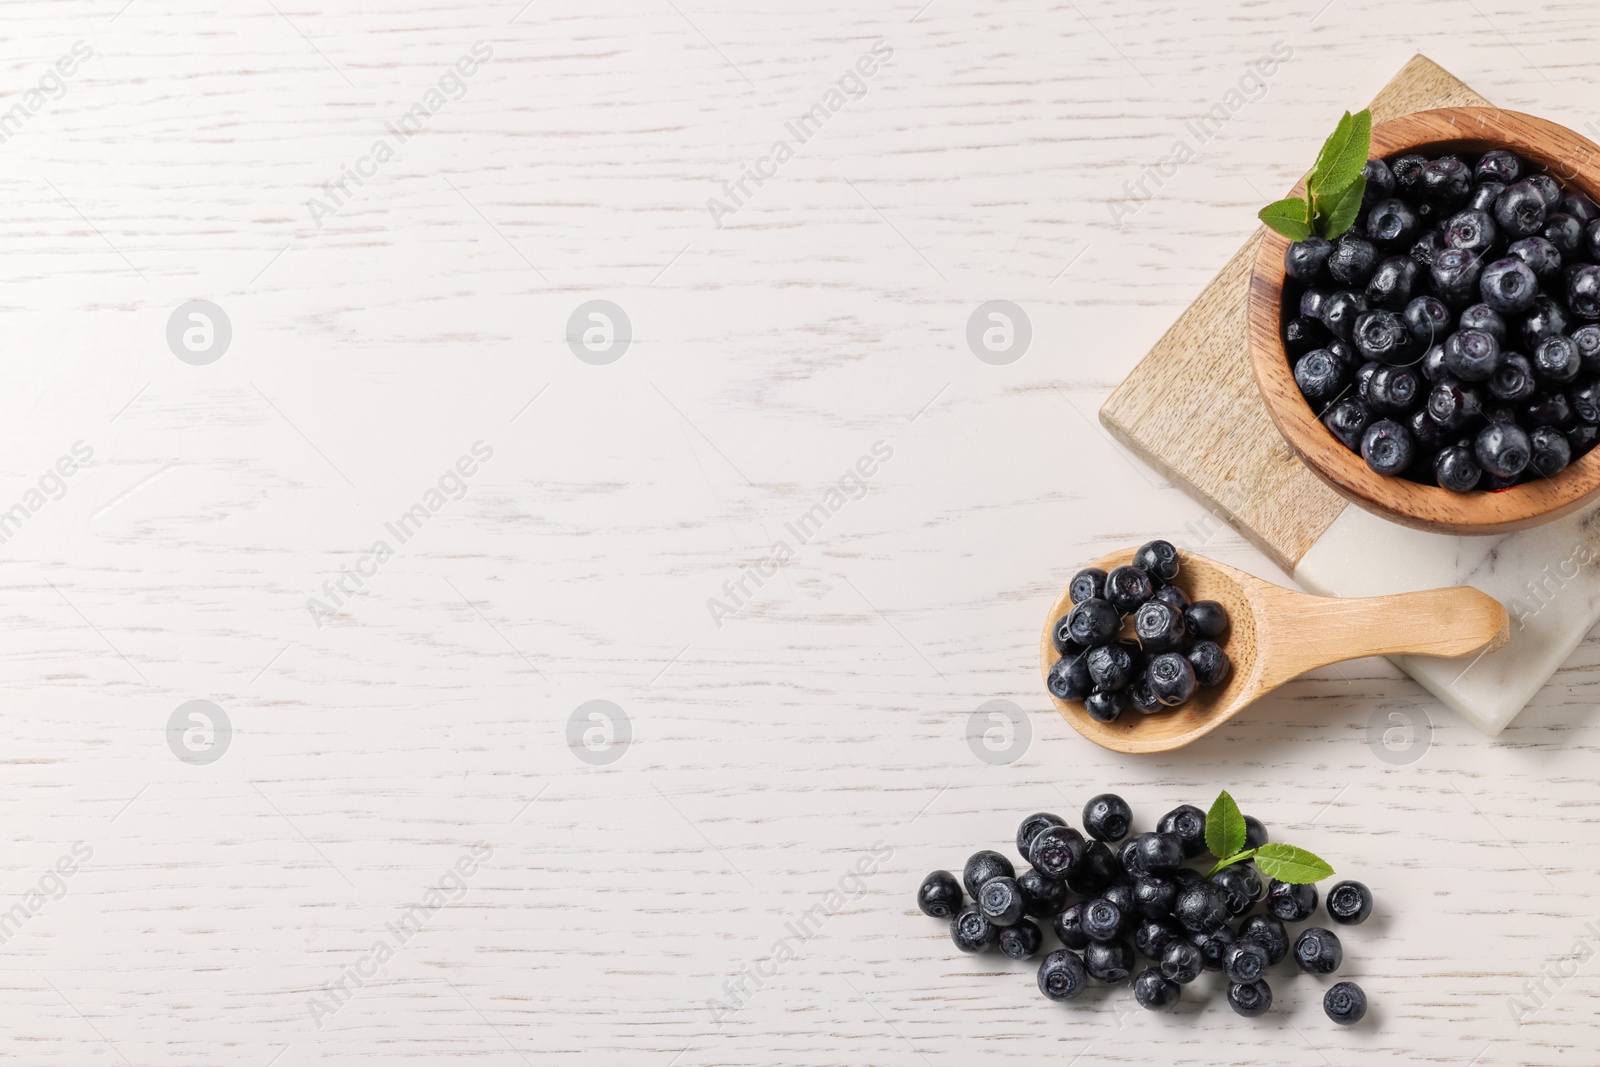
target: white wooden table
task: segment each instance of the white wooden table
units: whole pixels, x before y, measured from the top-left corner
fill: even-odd
[[[1257,207],[1304,165],[1337,112],[1361,103],[1418,49],[1502,104],[1592,126],[1596,23],[1584,5],[1322,1],[1249,5],[963,2],[790,5],[659,1],[361,5],[16,0],[3,10],[0,573],[4,594],[0,1057],[13,1064],[614,1063],[618,1064],[1286,1063],[1590,1063],[1600,978],[1594,887],[1598,648],[1590,642],[1503,737],[1486,741],[1382,661],[1302,678],[1219,734],[1168,758],[1120,759],[1083,743],[1046,705],[1033,656],[1042,611],[1078,563],[1158,534],[1277,579],[1255,551],[1110,444],[1093,419],[1101,399],[1239,243]],[[1177,1015],[1149,1017],[1120,989],[1057,1007],[1036,994],[1030,965],[962,956],[911,899],[922,874],[1009,840],[1019,816],[1115,789],[1148,821],[1224,787],[1276,831],[1374,887],[1381,916],[1346,937],[1346,968],[1375,1005],[1367,1024],[1339,1032],[1320,1013],[1321,982],[1280,976],[1277,1012],[1252,1024],[1190,994]],[[1032,329],[1025,353],[976,358],[968,318],[991,299],[1020,306]],[[1024,725],[972,748],[968,725],[988,701],[1014,704]],[[1157,183],[1142,176],[1186,140],[1194,157]],[[1201,145],[1186,124],[1219,105],[1229,118]],[[1259,82],[1240,81],[1275,46],[1291,55]],[[753,972],[736,1011],[708,1007]],[[795,938],[788,926],[819,904],[830,914]]]

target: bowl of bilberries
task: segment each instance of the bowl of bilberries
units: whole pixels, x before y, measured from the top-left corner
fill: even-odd
[[[1374,125],[1369,112],[1346,113],[1294,193],[1259,212],[1267,228],[1254,262],[1249,291],[1249,339],[1254,372],[1269,413],[1286,442],[1323,481],[1356,504],[1401,524],[1441,532],[1486,534],[1526,528],[1574,511],[1600,494],[1600,191],[1600,146],[1563,127],[1536,117],[1488,108],[1450,108],[1420,112]]]

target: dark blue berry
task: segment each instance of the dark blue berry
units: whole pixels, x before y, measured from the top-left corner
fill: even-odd
[[[1147,919],[1138,924],[1134,937],[1135,948],[1141,954],[1148,958],[1159,961],[1171,944],[1182,942],[1182,935],[1166,921]]]
[[[1289,277],[1304,283],[1315,282],[1322,274],[1333,247],[1332,243],[1321,237],[1313,235],[1301,241],[1291,243],[1285,254],[1285,268]]]
[[[1337,970],[1342,962],[1342,947],[1337,935],[1326,929],[1315,927],[1308,927],[1300,933],[1294,944],[1294,954],[1297,965],[1305,972],[1315,974],[1330,974]]]
[[[1353,925],[1362,923],[1370,916],[1373,908],[1373,898],[1369,889],[1360,881],[1346,880],[1334,885],[1327,894],[1325,906],[1332,920],[1343,925]]]
[[[1443,363],[1444,369],[1453,376],[1466,382],[1479,382],[1489,380],[1500,363],[1501,347],[1492,335],[1485,330],[1461,329],[1449,336],[1445,341]]]
[[[1175,585],[1168,584],[1163,586],[1153,594],[1153,599],[1166,604],[1181,612],[1189,606],[1189,599],[1182,589]]]
[[[1468,208],[1450,217],[1444,227],[1446,247],[1461,249],[1479,257],[1486,255],[1499,241],[1499,233],[1494,221],[1487,212]]]
[[[1319,410],[1349,390],[1350,383],[1349,370],[1326,349],[1315,349],[1301,356],[1294,364],[1293,373],[1296,382],[1307,402]]]
[[[1072,701],[1083,701],[1094,689],[1088,670],[1086,653],[1066,656],[1054,663],[1047,675],[1047,688],[1052,695],[1061,700]]]
[[[1017,883],[1022,892],[1025,904],[1025,914],[1037,918],[1050,918],[1057,914],[1065,907],[1069,893],[1068,887],[1064,882],[1046,878],[1036,870],[1030,868],[1017,878]]]
[[[1367,216],[1366,233],[1369,239],[1382,245],[1408,245],[1414,241],[1420,229],[1420,221],[1416,213],[1408,203],[1402,199],[1390,198],[1373,204]]]
[[[1514,423],[1491,423],[1477,434],[1474,445],[1475,457],[1480,467],[1489,474],[1496,477],[1513,478],[1521,474],[1531,458],[1531,443],[1526,432]]]
[[[1347,396],[1334,403],[1322,417],[1322,422],[1338,440],[1353,451],[1358,450],[1362,433],[1373,420],[1373,415],[1363,402],[1357,398]]]
[[[1538,293],[1538,279],[1533,269],[1520,256],[1510,255],[1493,262],[1483,269],[1479,278],[1479,291],[1484,302],[1498,314],[1520,314],[1530,309]]]
[[[1326,327],[1318,320],[1302,316],[1290,320],[1284,327],[1283,336],[1285,347],[1292,358],[1324,345],[1332,338]]]
[[[1543,380],[1558,383],[1566,383],[1575,380],[1581,368],[1581,361],[1576,344],[1567,336],[1555,336],[1544,339],[1535,351],[1532,363],[1536,375]]]
[[[1181,564],[1177,548],[1168,541],[1157,539],[1143,544],[1134,554],[1133,565],[1141,569],[1154,581],[1162,583],[1170,582],[1178,576]]]
[[[1446,378],[1434,384],[1428,395],[1425,405],[1426,415],[1443,430],[1459,430],[1481,418],[1483,407],[1480,394],[1476,390],[1454,379]]]
[[[1017,880],[1012,877],[1001,876],[991,879],[983,884],[975,898],[985,918],[997,926],[1012,926],[1024,915],[1027,902]]]
[[[1157,969],[1146,967],[1134,980],[1134,995],[1137,1002],[1144,1008],[1154,1011],[1168,1010],[1178,1003],[1181,996],[1181,991],[1178,985],[1165,977]]]
[[[1187,984],[1195,980],[1204,968],[1204,960],[1200,949],[1185,940],[1175,940],[1166,947],[1160,958],[1160,968],[1163,976],[1178,984]]]
[[[1099,568],[1086,568],[1076,573],[1069,584],[1068,590],[1071,601],[1076,604],[1092,599],[1104,599],[1106,572]]]
[[[1174,904],[1173,914],[1184,929],[1191,933],[1209,933],[1224,927],[1229,917],[1227,907],[1216,887],[1207,881],[1184,886],[1180,891]]]
[[[1178,842],[1184,858],[1191,859],[1205,852],[1205,834],[1206,814],[1194,805],[1181,805],[1162,816],[1157,824],[1157,832],[1175,838]]]
[[[1547,215],[1546,203],[1535,186],[1524,180],[1509,184],[1497,200],[1493,212],[1496,223],[1512,239],[1530,236],[1538,233],[1543,226]]]
[[[1480,182],[1491,181],[1509,185],[1519,181],[1525,171],[1520,157],[1507,149],[1492,149],[1479,157],[1474,169],[1474,178]]]
[[[1442,343],[1431,346],[1424,356],[1419,365],[1425,380],[1431,383],[1439,380],[1448,375],[1443,366],[1444,348]]]
[[[1130,699],[1127,690],[1106,690],[1094,689],[1084,701],[1084,707],[1088,714],[1098,722],[1114,722],[1129,707]]]
[[[1363,196],[1363,208],[1370,208],[1373,204],[1389,198],[1393,195],[1395,184],[1394,176],[1385,160],[1373,158],[1367,161],[1363,168],[1362,175],[1365,180]]]
[[[964,899],[960,885],[950,872],[939,870],[929,874],[919,886],[917,898],[919,908],[924,914],[934,918],[949,919],[963,906]]]
[[[1420,191],[1421,171],[1427,161],[1426,157],[1413,153],[1407,153],[1388,162],[1395,185],[1395,193],[1409,199],[1417,197]]]
[[[1525,401],[1533,396],[1538,386],[1531,361],[1519,353],[1502,353],[1500,364],[1488,382],[1489,393],[1496,399],[1510,403]]]
[[[1459,208],[1470,196],[1472,173],[1460,159],[1447,156],[1430,161],[1423,166],[1419,180],[1420,196],[1423,202],[1431,205],[1439,215]]]
[[[1474,185],[1469,196],[1466,206],[1468,208],[1492,213],[1494,204],[1506,187],[1503,183],[1492,181],[1485,181]]]
[[[1092,941],[1111,941],[1122,935],[1132,924],[1133,916],[1126,913],[1113,901],[1100,897],[1087,902],[1080,914],[1080,924],[1083,931]]]
[[[1084,808],[1082,814],[1084,829],[1091,837],[1103,842],[1114,842],[1122,840],[1131,828],[1132,814],[1130,806],[1118,795],[1107,793],[1092,797]]]
[[[1027,856],[1032,842],[1039,832],[1051,826],[1065,826],[1067,822],[1059,816],[1048,812],[1038,812],[1028,816],[1021,821],[1016,832],[1015,839],[1017,851],[1021,856]]]
[[[1191,933],[1188,939],[1201,953],[1203,970],[1222,971],[1227,950],[1238,940],[1233,932],[1224,925],[1212,931]]]
[[[1435,478],[1442,487],[1457,493],[1470,492],[1478,486],[1483,471],[1475,461],[1471,450],[1464,446],[1454,445],[1441,449],[1436,455],[1434,461]]]
[[[1419,409],[1404,418],[1404,423],[1421,455],[1425,456],[1434,452],[1452,436],[1452,432],[1441,426],[1430,417],[1425,409]],[[1414,477],[1422,473],[1415,464],[1407,473],[1407,477]]]
[[[1113,940],[1108,942],[1092,941],[1084,951],[1085,968],[1090,976],[1103,983],[1114,984],[1126,980],[1136,962],[1133,951],[1125,940]]]
[[[1231,674],[1231,661],[1224,650],[1216,643],[1208,640],[1196,641],[1188,652],[1188,659],[1195,673],[1197,683],[1203,687],[1213,687],[1223,684]]]
[[[1540,295],[1535,300],[1532,308],[1522,320],[1522,334],[1525,350],[1534,350],[1545,338],[1566,333],[1569,323],[1567,312],[1560,304],[1548,296]]]
[[[1133,666],[1132,654],[1121,643],[1097,646],[1086,653],[1087,665],[1091,678],[1098,689],[1107,691],[1124,689],[1131,678]]]
[[[1041,929],[1033,922],[1023,919],[1012,926],[1001,929],[997,937],[997,942],[1001,952],[1008,957],[1018,960],[1030,958],[1036,954],[1042,946],[1044,938]]]
[[[1423,395],[1421,378],[1411,366],[1380,365],[1368,379],[1364,398],[1369,407],[1379,414],[1392,415],[1404,415],[1420,406]]]
[[[1548,241],[1541,237],[1535,236],[1521,239],[1512,243],[1508,250],[1509,254],[1523,261],[1530,269],[1539,281],[1547,283],[1553,281],[1558,275],[1563,263],[1563,258],[1559,251]]]
[[[1327,261],[1327,269],[1334,280],[1342,285],[1353,287],[1364,287],[1377,267],[1380,256],[1377,246],[1352,231],[1347,232],[1336,241]]]
[[[1351,338],[1363,358],[1390,364],[1406,364],[1415,360],[1416,346],[1403,318],[1395,311],[1378,309],[1365,312],[1357,317]]]
[[[1571,267],[1567,273],[1565,284],[1566,303],[1571,312],[1580,319],[1592,321],[1600,318],[1600,267],[1584,264]]]
[[[1341,290],[1328,297],[1321,309],[1322,321],[1332,335],[1347,342],[1351,341],[1356,319],[1369,308],[1364,294],[1346,290]]]
[[[1430,269],[1437,258],[1447,248],[1442,231],[1435,229],[1429,229],[1412,244],[1407,254],[1422,267]]]
[[[1080,654],[1083,650],[1072,638],[1068,626],[1069,615],[1063,615],[1056,622],[1052,628],[1051,635],[1052,644],[1058,655],[1065,656]]]
[[[1033,836],[1026,858],[1041,876],[1058,881],[1064,879],[1084,853],[1086,847],[1082,835],[1073,828],[1064,826],[1046,826]]]
[[[1239,983],[1230,984],[1227,994],[1229,1004],[1238,1015],[1248,1018],[1254,1018],[1265,1014],[1271,1007],[1273,998],[1270,987],[1265,980],[1258,980],[1249,984]]]
[[[1585,225],[1600,217],[1600,210],[1590,198],[1582,193],[1566,192],[1562,195],[1559,205],[1559,210],[1575,218]]]
[[[1193,666],[1183,654],[1176,652],[1165,652],[1152,658],[1145,676],[1155,698],[1165,707],[1176,707],[1188,701],[1193,695],[1198,682]]]
[[[981,952],[996,942],[999,929],[984,916],[977,904],[968,904],[951,920],[951,932],[952,940],[959,949],[966,952]]]
[[[1223,868],[1211,877],[1210,881],[1219,894],[1230,916],[1236,918],[1245,914],[1262,898],[1265,890],[1259,876],[1251,866],[1242,863]]]
[[[1459,315],[1457,325],[1461,330],[1472,329],[1480,330],[1491,335],[1497,343],[1504,347],[1507,330],[1506,319],[1487,303],[1481,302],[1464,309]]]
[[[1579,254],[1584,245],[1584,225],[1575,218],[1562,212],[1556,212],[1547,216],[1546,222],[1539,235],[1547,240],[1565,257],[1572,257]]]
[[[1600,324],[1587,324],[1573,331],[1571,335],[1573,341],[1579,350],[1583,373],[1590,375],[1600,375]]]
[[[1367,999],[1361,987],[1355,983],[1346,981],[1337,983],[1328,989],[1323,998],[1324,1011],[1331,1020],[1340,1025],[1352,1025],[1359,1022],[1364,1016],[1367,1010]]]
[[[1567,467],[1571,460],[1571,449],[1566,437],[1560,430],[1550,426],[1540,426],[1529,432],[1530,450],[1529,468],[1545,477],[1553,477]]]
[[[1052,920],[1052,926],[1059,940],[1069,948],[1082,951],[1091,941],[1082,928],[1081,919],[1084,903],[1068,906]]]
[[[1112,640],[1120,629],[1121,617],[1117,610],[1108,600],[1097,598],[1088,598],[1077,603],[1068,616],[1068,634],[1079,646],[1090,647],[1104,644]]]
[[[1184,613],[1185,625],[1190,635],[1197,639],[1221,641],[1229,631],[1229,619],[1226,609],[1219,602],[1212,600],[1202,600],[1193,602]]]
[[[1435,294],[1449,306],[1463,307],[1477,300],[1479,293],[1478,284],[1482,266],[1480,258],[1465,250],[1446,247],[1436,255],[1430,269]]]
[[[1596,443],[1600,443],[1600,426],[1593,424],[1581,423],[1564,431],[1566,435],[1574,457],[1581,456],[1593,448]]]
[[[1276,965],[1286,957],[1290,948],[1290,943],[1286,929],[1279,919],[1266,915],[1256,915],[1248,918],[1241,924],[1238,935],[1241,940],[1249,940],[1261,945],[1266,950],[1269,965]]]
[[[1266,909],[1272,916],[1286,922],[1298,922],[1306,920],[1314,913],[1317,902],[1317,891],[1313,884],[1292,884],[1273,879],[1268,886],[1266,897]]]
[[[1157,653],[1177,650],[1184,644],[1187,636],[1183,613],[1170,605],[1159,600],[1152,599],[1139,607],[1134,616],[1135,631],[1141,645],[1145,650]]]
[[[1015,870],[1010,860],[1002,854],[991,850],[982,850],[973,854],[965,864],[962,881],[968,895],[975,899],[983,884],[997,877],[1015,877]]]
[[[1265,826],[1253,816],[1245,815],[1244,820],[1246,828],[1246,849],[1253,849],[1258,848],[1269,841],[1268,833]]]
[[[1414,343],[1420,347],[1426,348],[1442,341],[1451,331],[1451,317],[1448,308],[1436,297],[1424,295],[1414,297],[1405,307],[1402,317]]]
[[[1136,835],[1127,846],[1131,860],[1124,860],[1124,867],[1133,875],[1155,874],[1160,875],[1170,873],[1181,866],[1183,858],[1181,843],[1173,836],[1157,832],[1150,832]]]
[[[1527,175],[1523,180],[1536,189],[1547,209],[1552,209],[1559,205],[1562,195],[1561,188],[1550,175],[1543,173],[1533,173]]]
[[[1037,976],[1038,988],[1045,997],[1054,1001],[1069,1001],[1081,994],[1087,985],[1087,974],[1083,963],[1075,953],[1066,949],[1058,949],[1046,955],[1039,968]]]
[[[1133,894],[1136,908],[1142,917],[1152,920],[1163,920],[1171,915],[1178,891],[1178,886],[1171,880],[1158,875],[1148,874],[1136,879],[1133,885]]]
[[[1382,419],[1369,425],[1362,435],[1361,453],[1370,468],[1377,473],[1388,476],[1399,474],[1412,464],[1415,454],[1415,448],[1411,434],[1405,427],[1390,419]]]
[[[1093,896],[1100,893],[1123,875],[1116,859],[1103,841],[1094,840],[1086,843],[1084,854],[1072,868],[1066,879],[1066,884],[1071,891],[1086,896]]]
[[[1122,614],[1131,614],[1154,593],[1154,585],[1149,575],[1142,569],[1128,564],[1113,569],[1107,576],[1106,587],[1106,598],[1115,609]]]
[[[1400,311],[1412,300],[1426,275],[1421,265],[1409,256],[1392,256],[1381,261],[1369,282],[1366,291],[1371,307]]]
[[[1251,983],[1261,979],[1268,965],[1268,956],[1264,947],[1250,940],[1237,940],[1228,949],[1223,961],[1225,974],[1232,983]]]

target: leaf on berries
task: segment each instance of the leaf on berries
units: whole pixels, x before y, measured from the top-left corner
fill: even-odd
[[[1304,240],[1312,234],[1311,222],[1308,203],[1304,198],[1290,197],[1273,203],[1264,208],[1258,213],[1258,217],[1265,225],[1294,241]]]
[[[1346,111],[1333,133],[1324,144],[1308,180],[1308,188],[1316,195],[1325,191],[1332,194],[1343,190],[1361,175],[1370,151],[1372,119],[1370,110],[1363,110],[1353,115]]]
[[[1247,831],[1243,816],[1231,795],[1224,789],[1215,800],[1207,816],[1205,827],[1205,837],[1208,850],[1221,861],[1237,855],[1246,843]]]
[[[1331,866],[1320,858],[1306,850],[1282,843],[1267,843],[1255,850],[1254,861],[1263,874],[1289,884],[1310,884],[1331,876],[1334,872]]]
[[[1323,237],[1330,240],[1336,239],[1353,225],[1360,211],[1366,185],[1366,178],[1359,174],[1354,181],[1339,192],[1325,195],[1319,192],[1315,198],[1318,229]]]

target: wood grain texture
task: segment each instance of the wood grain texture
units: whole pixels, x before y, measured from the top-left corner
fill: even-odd
[[[1226,730],[1228,722],[1280,686],[1311,670],[1362,657],[1409,654],[1456,658],[1502,648],[1509,636],[1509,618],[1503,606],[1482,592],[1465,586],[1367,598],[1327,598],[1289,590],[1195,553],[1185,553],[1175,583],[1192,601],[1211,600],[1221,604],[1229,615],[1230,631],[1223,643],[1233,671],[1220,687],[1199,687],[1191,700],[1168,712],[1145,716],[1132,707],[1111,723],[1094,720],[1081,702],[1049,697],[1058,711],[1081,735],[1113,752],[1142,755],[1177,750],[1216,730]],[[1047,613],[1039,644],[1041,675],[1047,687],[1049,671],[1060,658],[1052,642],[1057,621],[1073,609],[1069,588],[1063,588]],[[1134,549],[1124,549],[1087,564],[1107,571],[1132,562]],[[1122,637],[1136,638],[1129,618]]]
[[[1268,575],[1271,561],[1105,438],[1094,409],[1233,250],[1262,199],[1249,184],[1291,185],[1333,111],[1370,95],[1419,46],[1509,104],[1584,128],[1600,31],[1583,5],[1451,10],[1420,2],[1306,4],[762,3],[639,0],[327,5],[14,0],[0,8],[1,115],[81,38],[96,54],[2,145],[0,514],[82,439],[95,455],[1,544],[0,916],[45,888],[0,949],[0,1053],[8,1067],[433,1067],[723,1067],[1054,1065],[1572,1064],[1589,1055],[1600,969],[1583,963],[1517,1025],[1507,1005],[1586,934],[1600,844],[1593,769],[1600,746],[1600,642],[1590,641],[1503,735],[1486,741],[1384,660],[1361,660],[1299,678],[1182,752],[1131,760],[1087,743],[1048,705],[1035,662],[1040,615],[1081,562],[1158,535],[1201,543],[1210,558]],[[1224,787],[1273,830],[1373,887],[1380,913],[1345,938],[1344,972],[1373,998],[1370,1026],[1338,1031],[1320,1014],[1320,982],[1275,972],[1276,1014],[1242,1026],[1208,974],[1174,1015],[1146,1018],[1124,988],[1096,988],[1069,1007],[1042,1002],[1028,964],[962,955],[912,901],[925,873],[1009,842],[1028,811],[1075,812],[1106,788],[1128,797],[1142,830],[1179,803],[1206,804]],[[1121,229],[1107,205],[1280,40],[1295,58]],[[705,206],[882,39],[895,56],[719,229]],[[495,54],[319,227],[307,208],[481,39]],[[176,306],[210,298],[232,318],[232,347],[209,367],[176,360],[164,334]],[[569,317],[596,297],[626,309],[633,345],[609,367],[579,361],[564,340]],[[1006,367],[976,359],[964,335],[975,308],[1001,297],[1027,310],[1033,345]],[[192,699],[212,700],[232,718],[232,745],[211,765],[182,763],[169,748],[169,718]],[[495,452],[402,546],[389,531],[481,439]],[[441,881],[454,897],[374,971],[373,946]],[[312,617],[306,601],[359,567],[363,580],[333,618]],[[846,476],[880,439],[894,451],[860,491]],[[708,1007],[761,966],[761,982],[720,1022]],[[719,626],[706,604],[741,579],[750,595]],[[478,840],[495,850],[457,889],[446,876]],[[595,699],[628,715],[627,741],[612,723],[572,716]],[[78,840],[94,850],[58,891],[52,871]],[[821,503],[829,517],[803,544],[784,530]],[[314,1020],[308,1002],[342,983],[338,1013]],[[755,582],[781,536],[794,558]],[[397,550],[373,575],[370,547],[383,537]]]
[[[1266,411],[1286,443],[1314,474],[1343,497],[1386,518],[1414,528],[1443,533],[1489,535],[1524,529],[1567,515],[1591,503],[1600,492],[1600,457],[1593,450],[1553,477],[1540,478],[1503,491],[1461,494],[1403,479],[1380,476],[1329,433],[1299,391],[1282,337],[1286,236],[1268,230],[1260,241],[1248,285],[1248,344],[1256,382]],[[1451,151],[1482,152],[1494,147],[1511,147],[1562,182],[1592,197],[1600,193],[1600,146],[1570,129],[1537,117],[1495,108],[1441,108],[1410,114],[1377,124],[1372,131],[1372,155],[1388,158],[1417,148],[1438,155]],[[1289,196],[1303,194],[1303,179]]]
[[[1260,242],[1276,237],[1263,227],[1256,232],[1106,401],[1099,416],[1110,431],[1175,483],[1183,486],[1289,571],[1347,504],[1314,474],[1275,427],[1262,404],[1251,362],[1248,292]],[[1423,109],[1488,104],[1485,100],[1425,56],[1415,55],[1370,102],[1376,122]]]

